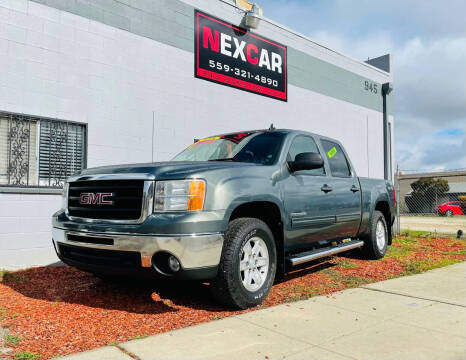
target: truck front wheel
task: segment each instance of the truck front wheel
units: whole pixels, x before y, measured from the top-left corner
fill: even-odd
[[[363,238],[364,242],[363,251],[366,256],[371,259],[378,259],[383,258],[386,252],[388,244],[388,230],[386,221],[384,215],[379,211],[375,210],[373,214],[372,219],[370,226],[369,233]]]
[[[239,218],[230,222],[226,230],[221,259],[217,276],[211,283],[211,289],[214,296],[217,300],[226,305],[243,309],[259,305],[267,296],[274,281],[276,270],[276,249],[273,235],[268,226],[261,220],[254,218]]]

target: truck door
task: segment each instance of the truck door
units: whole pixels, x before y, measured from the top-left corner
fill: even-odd
[[[359,228],[361,216],[361,191],[359,181],[356,175],[352,170],[349,162],[341,147],[338,143],[325,139],[321,139],[321,143],[326,155],[329,165],[335,205],[336,224],[335,228],[335,238],[345,238],[355,236]]]
[[[290,249],[295,249],[308,246],[312,241],[325,240],[334,237],[335,216],[333,207],[334,197],[330,185],[330,179],[325,168],[310,170],[302,170],[291,173],[283,180],[284,200],[286,213],[288,217],[287,236],[288,240],[287,245]],[[288,151],[287,161],[294,161],[296,155],[305,152],[310,152],[319,153],[323,156],[319,150],[313,137],[305,135],[298,135],[293,140]]]

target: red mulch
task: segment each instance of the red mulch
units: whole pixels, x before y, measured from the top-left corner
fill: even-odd
[[[254,310],[232,311],[214,302],[210,296],[207,284],[145,281],[116,284],[106,283],[89,274],[69,267],[39,267],[18,272],[0,282],[0,325],[10,328],[11,334],[21,337],[19,344],[13,347],[12,353],[27,351],[40,354],[42,359],[88,350],[107,344],[126,341],[135,336],[156,334],[232,315]],[[370,283],[401,275],[405,270],[405,262],[389,256],[379,261],[364,261],[356,251],[342,257],[311,263],[297,268],[288,274],[284,280],[274,285],[263,306],[271,306],[304,297],[335,292],[347,287],[346,283],[331,277],[328,270],[347,276],[363,277]],[[409,258],[417,260],[428,259],[432,261],[445,258],[465,260],[465,242],[448,239],[419,239]],[[339,260],[343,260],[355,267],[350,267],[339,264]],[[400,242],[394,242],[395,247],[404,247]],[[461,250],[463,254],[445,254]]]
[[[368,262],[367,260],[355,259],[351,261],[353,263],[358,266],[354,268],[342,268],[338,267],[337,270],[346,275],[363,277],[373,281],[380,281],[388,279],[393,277],[402,273],[405,269],[402,263],[394,258],[386,258],[380,261],[376,261]]]

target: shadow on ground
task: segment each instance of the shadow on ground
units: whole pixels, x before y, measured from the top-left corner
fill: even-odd
[[[140,279],[132,278],[116,280],[103,280],[83,271],[71,267],[54,264],[55,266],[33,268],[13,273],[14,275],[4,279],[2,284],[27,297],[52,302],[61,302],[84,305],[89,307],[123,311],[139,314],[154,314],[178,311],[176,306],[211,312],[235,310],[218,304],[211,295],[208,283],[189,281],[170,281],[155,279]],[[283,279],[277,280],[275,284],[281,284],[306,275],[320,271],[333,266],[328,258],[294,267]]]
[[[221,310],[210,298],[208,286],[199,282],[173,282],[143,279],[102,280],[88,273],[66,266],[54,266],[33,268],[13,273],[14,274],[3,279],[2,284],[27,297],[52,302],[61,302],[84,305],[89,307],[123,311],[140,314],[153,314],[178,311],[171,305],[177,305],[210,311],[217,311]]]

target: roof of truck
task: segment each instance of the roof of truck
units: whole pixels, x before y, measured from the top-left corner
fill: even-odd
[[[313,136],[318,137],[322,139],[329,140],[333,142],[335,142],[341,145],[341,142],[333,138],[332,138],[315,133],[310,132],[308,131],[292,129],[279,129],[271,128],[273,129],[268,128],[270,129],[262,129],[248,130],[232,132],[220,134],[213,135],[210,137],[222,136],[226,136],[234,134],[244,133],[265,132],[277,132],[289,134],[289,133],[304,134]]]

